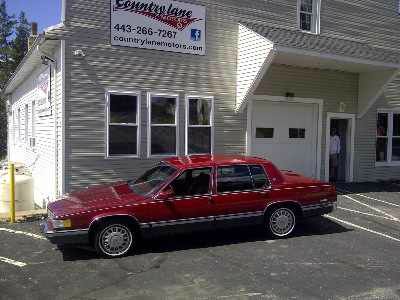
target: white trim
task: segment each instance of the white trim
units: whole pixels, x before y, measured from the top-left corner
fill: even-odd
[[[395,70],[394,71],[393,75],[388,79],[378,92],[373,98],[371,98],[366,107],[358,114],[358,118],[363,118],[365,115],[373,105],[382,95],[387,88],[390,83],[400,74],[400,65],[396,67],[399,68],[399,69]]]
[[[348,149],[350,157],[349,161],[350,161],[348,168],[348,172],[346,172],[346,182],[353,182],[354,178],[354,166],[355,144],[355,129],[356,121],[355,123],[356,116],[355,114],[343,113],[327,113],[326,134],[325,160],[325,180],[329,182],[329,171],[330,167],[329,162],[330,138],[331,119],[345,119],[351,122],[350,127],[351,125],[350,132],[350,149]]]
[[[321,58],[346,62],[357,64],[360,64],[386,68],[400,69],[400,64],[388,63],[383,62],[351,57],[340,55],[321,53],[316,51],[310,50],[306,50],[288,47],[282,46],[275,46],[275,48],[278,53],[283,53],[292,54],[303,55]]]
[[[400,108],[396,108],[390,109],[385,108],[381,109],[377,109],[376,116],[377,119],[379,113],[384,113],[388,114],[387,134],[386,139],[387,137],[387,161],[383,161],[379,162],[375,160],[375,166],[378,167],[396,167],[400,166],[400,161],[394,161],[392,160],[393,156],[393,139],[395,138],[399,138],[398,136],[394,136],[393,133],[393,115],[396,114],[400,114]],[[376,136],[376,140],[378,138],[377,134]]]
[[[61,153],[62,151],[61,166],[61,175],[60,192],[62,196],[66,191],[66,169],[65,165],[66,157],[65,159],[66,153],[66,141],[65,137],[66,127],[66,120],[65,115],[66,117],[65,106],[65,99],[66,97],[65,92],[66,68],[65,62],[66,50],[66,44],[65,40],[61,40],[61,49],[60,54],[61,58],[61,74],[62,78],[61,83],[61,90],[62,94],[61,105],[61,118],[62,118],[61,122],[62,126],[61,133],[61,142],[62,146]]]
[[[215,131],[214,122],[214,104],[215,100],[213,96],[206,96],[190,95],[186,95],[185,100],[185,155],[191,155],[188,151],[188,133],[189,127],[198,127],[211,128],[211,139],[210,144],[211,142],[210,149],[211,153],[202,153],[203,154],[214,154],[214,135]],[[189,125],[189,100],[191,99],[201,99],[210,100],[211,102],[210,123],[210,125]],[[199,155],[200,153],[196,153],[195,155]]]
[[[148,121],[147,119],[147,158],[163,158],[178,155],[179,149],[179,144],[180,146],[179,139],[180,139],[178,127],[179,121],[179,109],[180,103],[179,98],[179,94],[169,93],[148,92],[147,95]],[[162,126],[166,127],[171,126],[171,127],[176,126],[176,146],[175,153],[168,154],[162,155],[152,155],[151,150],[151,126]],[[164,97],[175,98],[175,124],[151,124],[151,100],[152,96],[159,97]]]
[[[322,147],[322,138],[323,116],[323,110],[324,100],[316,98],[300,98],[296,97],[290,98],[280,96],[260,95],[255,95],[250,98],[248,103],[255,101],[268,101],[279,102],[298,103],[313,104],[317,104],[318,108],[317,140],[316,163],[316,178],[319,179],[321,178],[321,169]],[[252,120],[253,106],[252,102],[248,107],[249,111],[247,117],[248,117],[247,124],[247,129],[248,135],[246,151],[248,155],[252,154],[251,146],[253,142],[253,127]],[[250,120],[248,119],[250,115]]]
[[[105,94],[105,101],[106,99],[105,108],[105,148],[106,152],[105,155],[105,159],[114,159],[135,158],[140,158],[140,148],[141,132],[140,128],[141,120],[141,93],[138,91],[116,90],[107,90]],[[109,155],[109,125],[114,125],[133,126],[137,127],[137,155]],[[117,95],[125,95],[136,96],[137,102],[137,110],[136,123],[131,123],[127,124],[119,123],[117,124],[109,122],[110,114],[110,94]]]

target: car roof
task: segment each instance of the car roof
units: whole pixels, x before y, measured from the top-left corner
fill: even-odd
[[[203,167],[218,165],[245,164],[267,164],[271,163],[267,160],[262,158],[248,156],[234,155],[191,155],[189,156],[172,157],[163,160],[164,162],[174,166],[179,169]]]

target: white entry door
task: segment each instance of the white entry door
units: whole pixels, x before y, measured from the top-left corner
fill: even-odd
[[[262,101],[254,101],[253,106],[252,131],[252,154],[263,157],[270,160],[279,168],[283,170],[292,170],[307,176],[317,178],[317,157],[318,113],[318,105],[314,104]]]

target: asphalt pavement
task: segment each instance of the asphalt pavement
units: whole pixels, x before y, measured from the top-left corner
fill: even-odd
[[[304,221],[300,224],[293,237],[286,239],[272,239],[266,236],[260,227],[252,227],[230,230],[223,230],[160,238],[143,243],[137,253],[121,259],[101,259],[91,249],[77,248],[58,249],[41,236],[37,222],[10,224],[0,222],[0,299],[207,299],[376,299],[400,299],[400,187],[395,184],[366,184],[362,185],[341,185],[337,211],[327,216]]]

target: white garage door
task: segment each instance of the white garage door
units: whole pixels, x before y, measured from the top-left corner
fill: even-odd
[[[317,156],[318,114],[318,106],[314,104],[293,103],[265,101],[255,101],[253,105],[252,131],[253,135],[252,141],[252,151],[253,155],[260,156],[269,159],[280,169],[291,170],[295,171],[307,176],[316,178]]]

